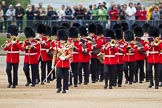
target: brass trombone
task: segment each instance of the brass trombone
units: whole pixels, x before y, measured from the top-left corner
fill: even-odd
[[[6,40],[1,46],[2,49],[5,48],[8,43]]]

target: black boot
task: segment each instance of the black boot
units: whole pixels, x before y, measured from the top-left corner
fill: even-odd
[[[25,85],[25,86],[29,86],[31,82],[27,82]]]
[[[9,84],[8,83],[7,88],[10,88],[11,86],[11,84]]]
[[[61,88],[57,88],[59,89],[55,92],[60,93],[61,92]]]

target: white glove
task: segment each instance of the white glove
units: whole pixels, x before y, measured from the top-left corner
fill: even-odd
[[[64,61],[65,59],[65,57],[59,57],[60,59]]]
[[[54,69],[55,68],[53,64],[51,67],[51,69]]]

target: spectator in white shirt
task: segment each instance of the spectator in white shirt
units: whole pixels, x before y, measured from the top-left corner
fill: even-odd
[[[59,20],[61,20],[65,19],[65,5],[62,5],[60,9],[58,10],[57,11],[59,18]]]
[[[130,30],[131,28],[131,27],[135,22],[136,9],[137,8],[133,7],[133,3],[131,2],[130,2],[128,7],[127,8],[125,12],[126,14],[126,19],[128,20],[129,28]]]

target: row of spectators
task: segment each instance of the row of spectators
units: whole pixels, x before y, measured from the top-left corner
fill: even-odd
[[[23,26],[23,19],[25,15],[27,20],[28,20],[27,24],[29,26],[31,26],[31,22],[28,22],[33,20],[35,21],[50,20],[57,20],[61,21],[68,20],[88,20],[107,21],[109,18],[111,22],[110,27],[113,27],[117,22],[118,21],[128,20],[131,27],[135,20],[143,21],[150,20],[158,20],[162,19],[162,3],[157,4],[159,5],[152,4],[147,10],[145,6],[144,6],[139,3],[119,4],[114,3],[112,2],[108,8],[106,2],[91,5],[87,8],[84,7],[82,3],[79,4],[75,6],[71,7],[67,5],[62,5],[59,9],[55,9],[50,5],[49,4],[47,8],[44,7],[42,3],[41,4],[40,2],[38,6],[32,5],[28,5],[26,10],[23,8],[19,2],[15,7],[11,3],[8,7],[6,4],[6,0],[2,0],[2,2],[0,6],[0,29],[2,29],[2,25],[4,21],[7,21],[7,25],[9,25],[15,21],[17,25],[21,30]]]

